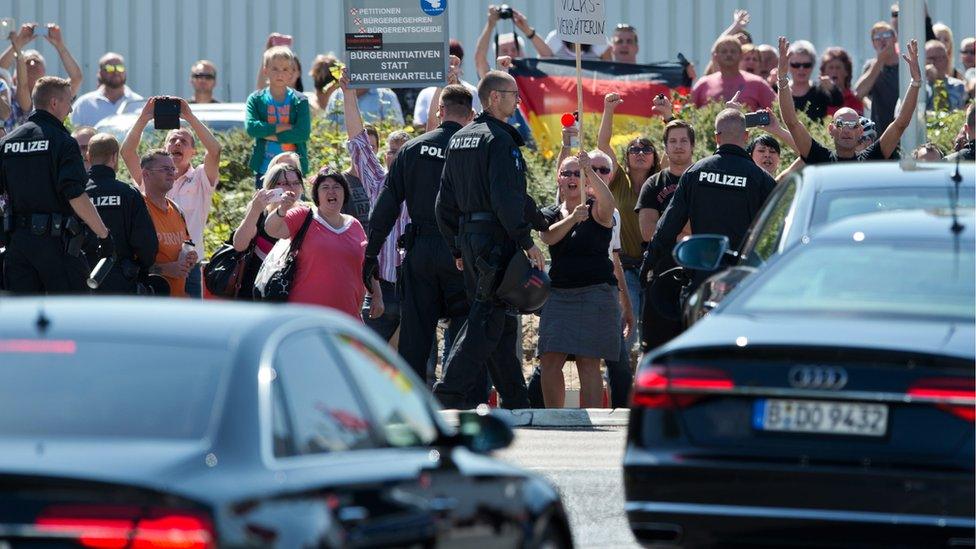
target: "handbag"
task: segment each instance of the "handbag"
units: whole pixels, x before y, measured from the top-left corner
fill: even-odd
[[[203,270],[204,283],[209,293],[217,297],[236,298],[241,288],[245,268],[253,253],[255,243],[253,239],[251,243],[245,251],[237,251],[230,242],[225,243],[213,254]]]
[[[279,240],[268,254],[262,264],[255,281],[255,296],[261,300],[273,302],[287,302],[295,275],[297,255],[314,213],[310,210],[305,220],[293,239],[285,239]]]

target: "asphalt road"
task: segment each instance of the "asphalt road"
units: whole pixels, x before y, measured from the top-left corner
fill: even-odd
[[[513,446],[495,454],[500,458],[544,475],[559,488],[569,515],[576,547],[625,548],[638,547],[629,529],[623,509],[623,492],[621,476],[621,465],[626,431],[626,427],[592,427],[572,429],[538,428],[518,428]]]

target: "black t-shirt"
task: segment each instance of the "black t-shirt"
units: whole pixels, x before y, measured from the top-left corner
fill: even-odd
[[[609,256],[609,248],[613,229],[601,225],[592,218],[593,200],[588,200],[590,217],[575,226],[558,242],[548,247],[552,261],[549,274],[553,288],[577,288],[604,283],[616,286],[617,282],[613,274],[613,266]],[[542,209],[541,213],[546,219],[550,226],[563,218],[560,206],[554,205]]]
[[[642,209],[653,209],[657,211],[659,215],[662,215],[668,206],[680,180],[680,175],[675,175],[666,168],[649,177],[644,183],[641,188],[635,211],[638,212]]]
[[[859,153],[853,157],[845,158],[838,157],[835,151],[829,150],[816,140],[811,137],[811,146],[807,155],[801,159],[808,165],[849,161],[867,161],[897,159],[900,157],[897,151],[893,151],[890,157],[885,158],[880,147],[880,141],[876,141]]]
[[[820,86],[812,86],[804,96],[793,96],[794,104],[796,111],[801,112],[805,112],[812,120],[822,120],[826,114],[828,106],[843,106],[843,95],[836,86],[832,87],[830,92],[825,92]]]

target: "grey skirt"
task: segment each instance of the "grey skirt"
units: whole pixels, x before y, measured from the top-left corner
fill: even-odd
[[[553,288],[541,312],[537,352],[537,356],[549,352],[572,354],[582,357],[600,358],[614,360],[619,359],[622,326],[618,287],[607,284],[597,284],[580,288],[565,289]]]

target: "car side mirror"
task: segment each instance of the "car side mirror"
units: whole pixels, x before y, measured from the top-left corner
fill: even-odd
[[[508,447],[514,439],[514,431],[508,422],[484,406],[472,411],[461,411],[458,416],[458,435],[461,445],[476,453],[484,454],[499,449]]]
[[[701,234],[687,237],[674,246],[673,257],[677,264],[688,269],[710,271],[718,269],[721,265],[725,255],[729,248],[729,238],[723,235],[711,234]]]

